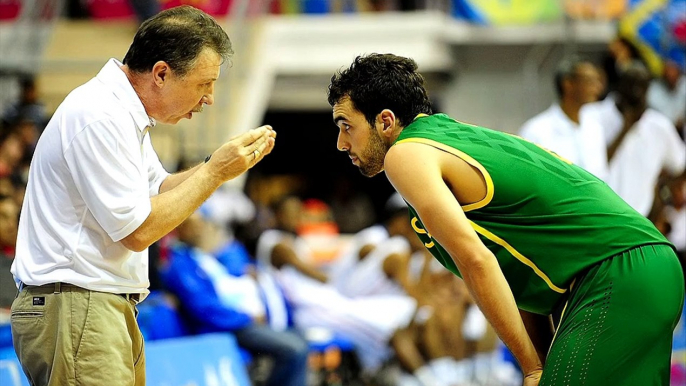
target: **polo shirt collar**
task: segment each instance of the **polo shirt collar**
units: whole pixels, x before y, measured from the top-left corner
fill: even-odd
[[[96,77],[100,81],[109,88],[128,110],[134,121],[138,131],[142,133],[147,127],[155,126],[156,122],[153,118],[148,116],[142,103],[121,67],[123,64],[112,57],[100,71]]]

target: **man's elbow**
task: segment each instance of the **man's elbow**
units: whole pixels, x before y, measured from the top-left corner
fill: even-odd
[[[140,232],[135,231],[120,241],[123,246],[130,250],[134,252],[141,252],[148,248],[152,243],[147,240],[145,240],[141,237]]]
[[[464,267],[464,269],[470,273],[481,274],[485,271],[491,271],[494,267],[498,265],[497,260],[491,252],[487,250],[480,250],[480,248],[475,251],[471,251],[470,253],[466,253],[461,256],[457,265]]]

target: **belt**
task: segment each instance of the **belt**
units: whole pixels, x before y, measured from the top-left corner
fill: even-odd
[[[27,288],[44,288],[42,289],[54,288],[53,293],[58,294],[62,292],[62,287],[71,288],[77,288],[82,290],[89,291],[88,290],[78,286],[68,283],[64,283],[60,282],[50,283],[38,286],[28,285],[20,281],[18,290],[20,292]],[[115,295],[122,296],[128,301],[132,301],[137,305],[140,301],[141,297],[141,293],[112,293]]]

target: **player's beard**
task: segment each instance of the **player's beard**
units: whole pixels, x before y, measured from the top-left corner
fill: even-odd
[[[367,177],[372,177],[384,170],[384,158],[391,146],[385,143],[377,132],[377,131],[371,128],[371,135],[367,146],[361,155],[365,160],[364,163],[361,158],[359,169],[362,174]]]

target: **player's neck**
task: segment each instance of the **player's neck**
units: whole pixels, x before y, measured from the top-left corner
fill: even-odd
[[[404,128],[405,127],[397,125],[399,126],[394,127],[389,137],[390,141],[389,145],[391,145],[395,143],[400,135]]]

